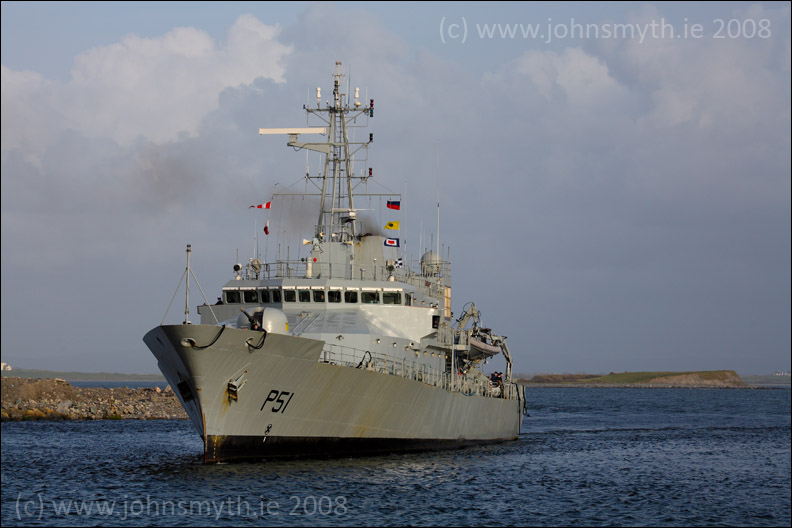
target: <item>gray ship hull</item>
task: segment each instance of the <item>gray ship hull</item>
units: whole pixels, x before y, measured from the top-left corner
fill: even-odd
[[[381,453],[450,448],[512,440],[518,437],[522,415],[520,400],[472,395],[438,386],[437,381],[401,370],[398,364],[385,369],[357,368],[320,361],[325,343],[319,340],[226,327],[184,324],[157,327],[145,335],[144,340],[158,360],[159,366],[179,397],[193,424],[204,440],[204,461],[211,462],[233,459],[290,456],[320,456]]]

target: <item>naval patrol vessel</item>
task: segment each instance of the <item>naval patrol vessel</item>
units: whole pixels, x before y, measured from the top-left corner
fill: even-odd
[[[352,129],[365,127],[374,116],[374,99],[361,102],[357,88],[353,97],[343,88],[341,62],[335,64],[332,95],[323,105],[320,87],[316,91],[316,104],[304,105],[308,118],[307,128],[259,129],[260,134],[287,134],[290,148],[317,152],[324,157],[322,174],[306,178],[315,183],[319,209],[315,228],[304,241],[307,258],[262,263],[257,254],[246,265],[234,264],[234,277],[223,286],[218,304],[198,306],[200,325],[189,322],[190,245],[187,249],[185,319],[182,324],[157,326],[143,338],[204,441],[204,462],[288,456],[352,455],[452,448],[517,439],[526,405],[524,388],[512,381],[512,360],[505,338],[482,326],[476,305],[470,302],[456,321],[451,311],[451,265],[435,250],[426,251],[418,262],[401,264],[399,237],[372,233],[362,221],[354,198],[364,199],[355,188],[372,176],[370,168],[355,176],[354,164],[374,141],[371,133],[360,142],[350,138]],[[498,354],[505,358],[506,371],[499,376],[484,374],[483,364]],[[400,195],[388,194],[388,212],[400,210]],[[312,143],[302,139],[311,134],[325,134],[327,139]],[[399,227],[396,220],[385,227]],[[272,202],[257,207],[267,210]]]

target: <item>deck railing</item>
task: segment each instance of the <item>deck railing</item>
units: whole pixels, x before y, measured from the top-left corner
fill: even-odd
[[[405,267],[394,268],[389,270],[385,265],[373,264],[366,266],[292,260],[280,260],[276,262],[264,264],[258,272],[254,272],[251,268],[246,268],[243,273],[243,278],[265,280],[282,278],[335,279],[371,281],[386,281],[393,275],[393,280],[407,283],[415,286],[418,291],[435,298],[443,298],[445,285],[450,284],[451,271],[449,262],[441,262],[432,269],[436,271],[428,275],[411,271],[421,267],[413,262]]]
[[[456,330],[452,327],[445,325],[441,325],[438,329],[437,338],[438,342],[442,345],[448,347],[455,345],[464,347],[466,349],[468,348],[471,330]]]
[[[350,347],[327,343],[324,348],[320,357],[320,362],[367,370],[400,377],[421,382],[431,386],[454,392],[459,392],[469,396],[500,397],[513,400],[518,398],[516,386],[510,383],[506,383],[501,387],[494,387],[491,381],[463,374],[456,374],[441,370],[419,361],[377,352],[364,351]]]

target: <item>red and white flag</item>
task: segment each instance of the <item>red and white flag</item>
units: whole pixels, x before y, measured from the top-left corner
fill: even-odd
[[[263,229],[266,235],[269,235],[269,220],[267,220],[267,221],[264,228]]]
[[[249,208],[268,209],[272,208],[271,207],[271,202],[267,202],[266,204],[262,204],[254,205],[249,206]]]

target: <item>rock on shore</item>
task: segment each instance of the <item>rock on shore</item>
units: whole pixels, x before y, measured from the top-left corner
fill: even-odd
[[[187,415],[169,385],[163,391],[158,388],[78,388],[61,379],[31,379],[2,377],[2,407],[0,414],[2,421],[17,420],[86,420],[109,419],[187,419]]]

